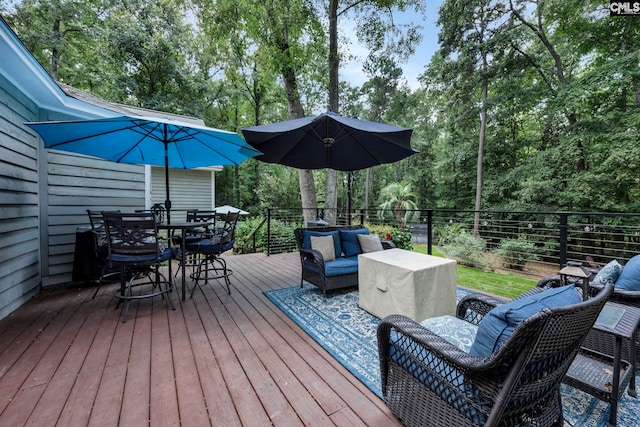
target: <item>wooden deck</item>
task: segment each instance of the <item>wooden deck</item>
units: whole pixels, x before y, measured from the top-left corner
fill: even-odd
[[[393,426],[399,424],[381,400],[343,367],[264,296],[262,291],[299,284],[300,271],[298,254],[269,255],[259,254],[226,257],[233,271],[231,295],[217,282],[183,302],[173,294],[176,311],[168,310],[160,297],[132,303],[128,323],[121,323],[121,309],[115,310],[114,285],[102,287],[97,298],[92,300],[93,287],[71,287],[45,290],[0,322],[0,426],[75,426],[99,425],[104,426],[178,425],[191,426]]]

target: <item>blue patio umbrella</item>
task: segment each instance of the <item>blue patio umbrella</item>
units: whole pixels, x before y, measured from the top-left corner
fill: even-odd
[[[165,173],[167,221],[170,222],[169,167],[187,169],[208,166],[236,165],[261,153],[249,145],[236,133],[164,118],[121,116],[119,117],[71,121],[29,122],[25,123],[42,137],[46,148],[62,150],[96,157],[120,163],[157,165],[165,167]]]

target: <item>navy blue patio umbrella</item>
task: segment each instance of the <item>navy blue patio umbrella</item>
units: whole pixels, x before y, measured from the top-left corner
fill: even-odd
[[[169,167],[187,169],[208,166],[236,165],[251,157],[262,153],[249,145],[236,133],[164,118],[121,116],[119,117],[71,121],[30,122],[24,124],[35,130],[43,138],[46,148],[62,150],[87,155],[121,163],[165,166],[165,173],[167,221],[170,223]]]
[[[308,117],[241,129],[246,141],[256,149],[262,152],[256,159],[270,163],[275,163],[302,169],[321,169],[328,168],[349,172],[348,209],[351,210],[351,185],[354,171],[382,164],[395,162],[419,152],[411,148],[410,144],[412,129],[381,123],[345,117],[333,112],[326,112],[314,117]]]
[[[412,129],[381,123],[350,118],[331,112],[326,112],[314,117],[308,117],[241,129],[246,141],[256,149],[262,152],[256,159],[266,162],[280,164],[302,169],[317,169],[330,168],[342,171],[354,171],[386,163],[393,163],[418,152],[410,147]]]

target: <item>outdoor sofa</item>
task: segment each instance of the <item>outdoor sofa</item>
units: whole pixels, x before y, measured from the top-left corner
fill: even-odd
[[[294,230],[296,241],[300,255],[302,271],[301,280],[301,287],[305,281],[316,285],[326,297],[328,291],[356,286],[358,285],[358,254],[364,252],[359,242],[358,235],[370,235],[368,229],[362,225],[352,225],[350,226],[329,226],[313,228],[299,228]],[[311,247],[311,236],[318,237],[333,237],[333,256],[327,257],[336,259],[326,260],[321,251]],[[395,247],[392,241],[380,240],[382,249],[390,249]]]

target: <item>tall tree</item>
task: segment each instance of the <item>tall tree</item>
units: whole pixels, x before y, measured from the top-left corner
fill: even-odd
[[[460,85],[465,86],[471,93],[475,92],[471,88],[476,84],[479,88],[479,125],[477,151],[475,196],[474,235],[479,233],[480,211],[482,207],[484,156],[486,139],[487,119],[487,112],[489,99],[490,63],[493,57],[492,50],[496,37],[493,33],[505,30],[500,28],[500,21],[504,13],[501,2],[496,2],[492,0],[477,0],[466,2],[450,0],[443,4],[439,21],[442,26],[440,34],[440,40],[442,44],[441,53],[448,56],[455,55],[454,61],[458,63],[458,68],[463,74]]]
[[[424,6],[420,0],[350,0],[342,3],[342,9],[340,0],[329,0],[328,16],[329,26],[329,109],[339,114],[339,71],[340,65],[338,23],[338,19],[353,10],[357,18],[358,38],[369,48],[371,56],[386,55],[392,58],[405,59],[414,52],[415,46],[420,40],[417,26],[413,24],[403,25],[396,24],[394,20],[394,9],[400,13],[410,9],[419,12],[424,11]],[[325,190],[325,217],[331,223],[335,223],[335,214],[337,210],[337,171],[329,169],[327,173],[327,178]],[[353,176],[349,175],[347,179],[350,185]]]

